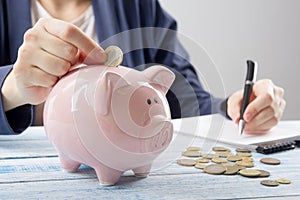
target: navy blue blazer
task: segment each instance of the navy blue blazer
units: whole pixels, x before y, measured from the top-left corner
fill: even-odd
[[[176,79],[167,95],[171,110],[172,118],[176,118],[209,114],[218,112],[226,115],[226,100],[214,98],[207,92],[203,88],[192,65],[188,61],[188,55],[178,40],[176,34],[177,26],[176,21],[161,8],[157,0],[92,0],[96,24],[96,29],[100,45],[105,48],[109,45],[114,44],[120,46],[125,53],[122,65],[141,70],[153,63],[161,64],[170,67],[176,75]],[[22,43],[23,35],[27,29],[31,28],[30,0],[1,0],[0,5],[0,82],[1,86],[5,78],[12,68],[17,56],[18,49]],[[33,123],[34,115],[34,106],[30,105],[24,105],[4,113],[2,102],[2,95],[0,101],[0,134],[15,134],[20,133]]]

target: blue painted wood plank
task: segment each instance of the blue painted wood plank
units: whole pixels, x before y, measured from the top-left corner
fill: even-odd
[[[197,198],[214,199],[238,198],[279,197],[284,198],[289,197],[300,196],[299,188],[300,184],[299,159],[294,159],[300,152],[299,150],[279,153],[275,156],[281,159],[282,164],[278,166],[274,166],[266,165],[256,162],[257,168],[269,170],[272,173],[270,178],[274,179],[282,177],[293,180],[291,185],[281,185],[276,188],[268,188],[259,184],[261,179],[254,179],[237,176],[215,176],[206,174],[199,170],[193,168],[178,166],[175,162],[166,168],[152,173],[147,179],[139,179],[127,174],[123,176],[117,186],[107,188],[99,186],[94,171],[88,168],[84,168],[78,173],[68,173],[61,171],[57,158],[20,159],[12,160],[5,160],[5,163],[1,162],[0,168],[5,173],[0,173],[0,192],[1,196],[8,191],[12,191],[5,195],[13,195],[10,197],[20,198],[29,194],[34,198],[39,198],[41,194],[49,194],[49,198],[56,195],[63,198],[74,197],[78,197],[91,196],[104,198],[110,196],[113,198],[131,199],[136,197],[143,199],[153,199],[157,198],[162,199],[182,198],[186,199],[190,197],[193,199]],[[260,154],[253,154],[256,160],[265,156]],[[12,170],[7,170],[4,166],[16,167]],[[16,195],[15,191],[18,191],[17,197]],[[159,191],[159,196],[156,191]]]
[[[227,199],[244,198],[279,197],[283,198],[290,197],[299,196],[299,188],[295,185],[282,185],[276,188],[270,188],[260,185],[260,179],[255,179],[245,178],[237,176],[216,176],[199,173],[198,174],[172,175],[165,176],[159,175],[153,176],[143,179],[136,178],[132,176],[123,177],[116,186],[108,187],[99,186],[96,180],[92,179],[83,179],[42,181],[22,182],[14,184],[0,184],[0,191],[1,197],[11,199],[35,199],[43,199],[56,197],[60,199],[79,199],[83,198],[94,199],[104,199],[108,198],[113,199]]]
[[[0,199],[109,199],[218,199],[237,199],[241,198],[248,199],[252,198],[277,199],[300,199],[300,168],[299,149],[268,155],[253,153],[253,157],[255,160],[255,168],[264,169],[270,171],[271,175],[270,179],[274,179],[283,177],[292,180],[292,184],[288,185],[281,185],[275,188],[270,188],[260,185],[260,179],[247,178],[240,176],[227,176],[223,175],[217,176],[206,174],[199,170],[192,167],[184,167],[176,164],[176,159],[181,158],[180,154],[184,150],[182,143],[187,143],[190,145],[198,145],[202,143],[199,139],[190,140],[190,138],[186,138],[179,144],[174,143],[156,162],[156,170],[152,172],[148,178],[140,179],[132,176],[132,172],[128,172],[123,175],[117,185],[112,187],[103,187],[99,185],[94,170],[88,167],[84,166],[80,169],[78,173],[69,173],[62,171],[55,151],[45,135],[40,130],[36,129],[36,133],[26,135],[18,137],[11,136],[3,138],[3,136],[0,137]],[[281,159],[281,165],[277,166],[265,165],[258,161],[263,157],[275,157]]]

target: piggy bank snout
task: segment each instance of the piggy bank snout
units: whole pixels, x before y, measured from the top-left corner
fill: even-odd
[[[168,117],[168,113],[167,115],[168,108],[166,108],[165,103],[164,104],[165,99],[161,97],[161,96],[158,91],[150,87],[148,87],[142,86],[137,89],[131,94],[129,102],[129,116],[133,123],[141,127],[145,127],[148,126],[154,122],[152,121],[159,121],[158,119],[159,117],[160,121],[164,121],[169,118]]]
[[[158,117],[163,118],[167,118],[166,112],[165,111],[162,105],[152,105],[154,106],[150,107],[149,112],[149,114],[151,118]]]
[[[136,115],[131,116],[131,118],[134,122],[134,123],[143,127],[147,126],[151,123],[160,123],[168,120],[168,119],[163,107],[160,105],[154,105],[149,108],[149,110],[145,110],[142,116],[136,117],[135,117]]]

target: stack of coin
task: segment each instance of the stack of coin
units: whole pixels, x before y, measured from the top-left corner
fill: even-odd
[[[216,146],[212,148],[213,153],[208,154],[206,153],[201,153],[201,147],[192,146],[187,148],[186,151],[182,152],[182,156],[190,158],[186,158],[180,159],[176,162],[180,165],[185,166],[194,166],[195,168],[203,170],[206,174],[221,175],[233,175],[238,174],[245,177],[258,178],[263,178],[271,176],[269,171],[258,169],[253,169],[254,165],[254,160],[250,150],[246,149],[237,148],[234,155],[229,148],[220,146]],[[290,180],[282,178],[275,180],[265,180],[261,181],[261,184],[267,186],[277,186],[280,184],[289,184],[292,182]],[[259,162],[270,165],[280,165],[280,160],[273,158],[262,158]]]

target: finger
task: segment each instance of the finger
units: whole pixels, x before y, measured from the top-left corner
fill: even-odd
[[[280,87],[278,87],[276,86],[274,90],[275,96],[278,96],[279,98],[283,98],[284,94],[284,89]]]
[[[272,107],[268,107],[264,109],[260,112],[253,118],[251,119],[253,120],[247,121],[247,126],[251,128],[251,129],[255,129],[255,127],[258,127],[265,123],[271,119],[275,117],[275,112],[273,108]]]
[[[96,44],[93,40],[88,37],[77,27],[71,24],[66,23],[62,21],[54,19],[42,19],[40,20],[44,27],[46,31],[55,36],[60,38],[65,41],[75,46],[87,57],[93,57],[93,60],[96,60],[99,64],[103,64],[106,60],[106,54],[105,54],[103,49]]]
[[[256,130],[247,130],[245,127],[244,131],[246,134],[253,135],[260,135],[268,133],[270,130],[271,129],[259,130],[254,129]]]
[[[279,122],[280,119],[281,120],[282,117],[286,106],[286,101],[283,99],[281,99],[280,105],[278,109],[277,115],[275,116]]]
[[[36,48],[38,44],[39,49],[37,50],[41,49],[49,53],[67,61],[71,63],[71,64],[75,64],[76,63],[78,58],[76,56],[78,52],[78,48],[70,43],[66,42],[59,38],[54,36],[43,29],[44,28],[38,27],[40,28],[32,29],[30,30],[25,33],[24,38],[25,43],[30,43],[36,46]]]
[[[285,100],[283,99],[284,93],[284,89],[280,87],[277,87],[277,85],[274,89],[275,96],[277,104],[277,105],[279,108],[282,102],[282,100]]]
[[[257,91],[257,92],[259,96],[250,103],[247,108],[245,112],[244,119],[248,122],[250,122],[254,117],[257,120],[265,121],[269,119],[271,116],[264,115],[261,113],[269,113],[267,114],[278,116],[279,111],[281,113],[284,111],[279,110],[280,105],[283,99],[284,91],[282,88],[274,86],[271,82],[268,87],[268,82],[267,83],[267,84],[261,86],[262,89]],[[268,112],[262,112],[264,110],[269,107]],[[257,118],[256,116],[259,112],[261,116]],[[263,88],[263,86],[267,86],[267,87]]]
[[[278,122],[276,118],[272,118],[270,119],[259,126],[255,127],[251,127],[247,124],[246,123],[244,131],[248,134],[259,134],[266,133],[271,130],[271,128],[278,124]]]
[[[246,132],[257,133],[264,133],[268,131],[273,127],[278,124],[278,123],[282,117],[284,109],[285,109],[286,103],[284,99],[282,99],[279,107],[275,110],[274,109],[270,107],[266,109],[265,109],[261,112],[254,118],[250,121],[251,122],[246,123],[245,130]]]
[[[57,38],[50,34],[47,37],[47,39],[41,41],[40,47],[45,51],[49,52],[49,53],[67,61],[72,65],[76,63],[77,63],[78,59],[77,52],[78,54],[78,48],[73,45],[66,42]]]
[[[61,76],[62,76],[68,72],[71,66],[71,63],[65,60],[55,56],[49,53],[42,50],[41,50],[36,53],[36,54],[39,59],[33,59],[31,63],[32,63],[32,65],[37,67],[46,72],[54,76],[60,77]]]
[[[272,104],[275,98],[274,95],[274,87],[273,83],[267,80],[265,80],[258,83],[259,84],[254,84],[252,93],[253,93],[255,97],[254,100],[249,103],[245,111],[244,116],[245,121],[249,121],[254,117],[260,112],[264,109]]]
[[[236,123],[239,121],[241,108],[241,104],[243,95],[243,91],[241,90],[235,93],[228,99],[227,106],[227,112],[230,118]]]
[[[36,67],[32,67],[32,69],[30,71],[30,79],[29,81],[30,85],[28,85],[29,87],[32,86],[40,86],[46,88],[50,88],[54,86],[58,80],[58,77],[52,75],[47,73],[40,69]]]

